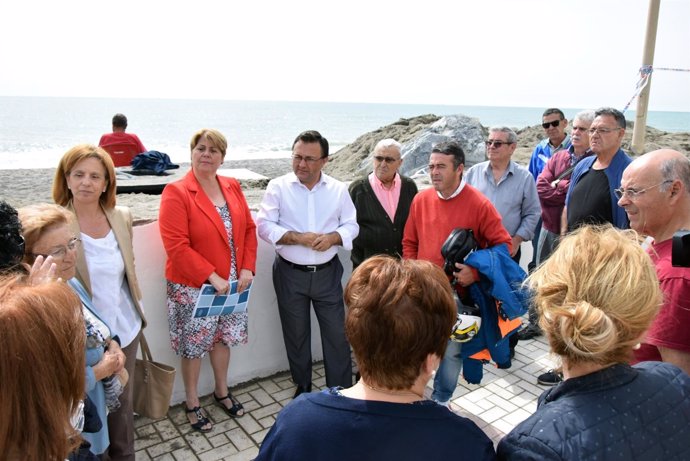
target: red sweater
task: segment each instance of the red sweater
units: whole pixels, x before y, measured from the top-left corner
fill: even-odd
[[[466,184],[460,194],[449,200],[443,200],[439,198],[435,189],[429,188],[417,194],[413,200],[403,236],[403,257],[411,259],[421,259],[430,261],[442,267],[444,262],[440,249],[452,230],[456,228],[472,229],[478,244],[481,248],[491,247],[506,242],[510,252],[512,241],[510,235],[503,226],[501,217],[489,200],[475,188]]]

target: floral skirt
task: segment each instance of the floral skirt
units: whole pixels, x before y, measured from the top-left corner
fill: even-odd
[[[248,314],[244,312],[227,315],[192,319],[192,315],[200,290],[201,289],[167,281],[167,302],[171,347],[178,355],[189,359],[202,358],[216,343],[220,342],[229,347],[241,344],[246,344],[248,340]]]

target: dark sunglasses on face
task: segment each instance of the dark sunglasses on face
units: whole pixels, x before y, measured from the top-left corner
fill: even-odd
[[[542,123],[542,127],[545,129],[547,129],[550,127],[558,127],[560,123],[560,120],[553,120],[555,121]]]
[[[508,145],[513,143],[497,140],[488,140],[484,142],[486,143],[484,144],[488,147],[494,146],[492,147],[498,148],[502,147],[504,145]]]
[[[378,162],[384,162],[389,164],[394,162],[398,160],[398,159],[392,157],[374,156],[374,159]]]

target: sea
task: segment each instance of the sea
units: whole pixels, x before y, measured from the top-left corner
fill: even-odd
[[[111,131],[111,119],[116,112],[128,116],[128,132],[137,134],[147,149],[167,153],[175,163],[188,162],[190,154],[189,142],[194,132],[202,128],[216,128],[226,136],[229,146],[226,158],[232,160],[283,158],[289,157],[292,141],[302,130],[315,129],[328,139],[333,153],[361,135],[404,118],[427,114],[445,115],[460,114],[478,118],[483,126],[504,125],[519,128],[539,124],[544,108],[441,105],[322,102],[252,101],[212,100],[79,98],[48,97],[0,97],[0,169],[54,168],[63,154],[77,143],[98,143],[101,135]],[[690,112],[671,112],[651,111],[648,115],[648,125],[666,131],[690,131]],[[569,119],[581,109],[561,108]],[[634,112],[628,111],[625,117],[634,121]]]

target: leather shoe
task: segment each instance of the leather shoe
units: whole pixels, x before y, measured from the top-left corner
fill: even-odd
[[[312,385],[310,384],[306,386],[304,386],[298,385],[293,396],[293,399],[298,397],[300,394],[305,393],[310,393],[312,390]]]

